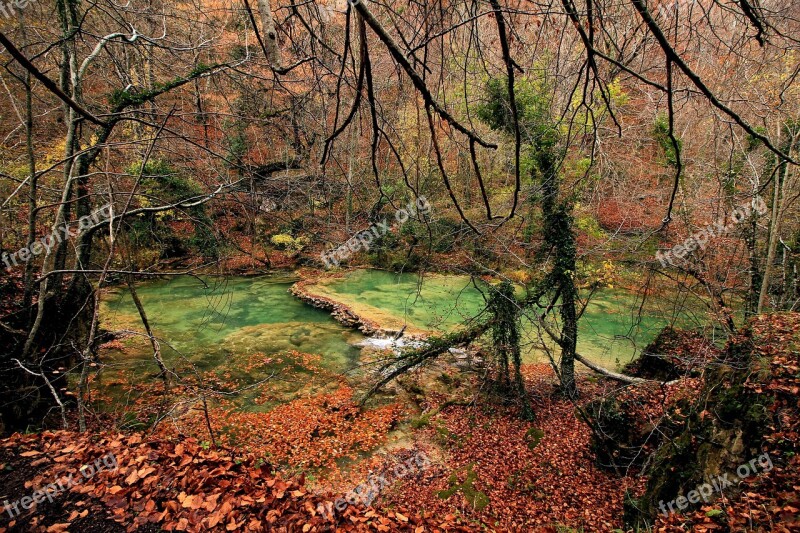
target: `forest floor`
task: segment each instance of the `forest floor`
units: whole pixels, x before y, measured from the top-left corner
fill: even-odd
[[[18,513],[6,512],[0,520],[0,532],[188,531],[500,531],[610,531],[621,529],[625,494],[642,495],[647,480],[634,471],[616,473],[599,466],[591,447],[591,430],[581,419],[582,408],[594,399],[619,392],[619,384],[580,373],[581,400],[574,404],[558,394],[556,378],[548,365],[525,365],[524,376],[537,419],[532,422],[521,421],[517,405],[504,405],[486,393],[478,372],[465,372],[444,361],[401,379],[392,394],[382,396],[374,407],[360,411],[345,381],[331,392],[303,397],[263,413],[241,413],[219,404],[208,410],[188,409],[181,415],[181,424],[164,423],[156,431],[120,433],[99,428],[83,434],[61,431],[14,435],[0,441],[0,501],[19,502]],[[657,522],[655,531],[799,531],[797,502],[800,491],[799,456],[786,453],[769,476],[748,484],[747,491]],[[766,440],[784,445],[797,440],[800,354],[788,339],[798,338],[800,314],[755,323],[760,355],[772,364],[772,374],[751,386],[779,392],[785,399],[775,404],[784,420]],[[645,389],[636,402],[643,417],[657,417],[676,397],[691,398],[699,388],[695,377],[664,387]],[[373,484],[380,479],[372,506],[345,503],[355,487]],[[216,446],[209,442],[209,426],[216,436]],[[113,457],[114,469],[100,459]],[[50,486],[50,495],[34,491]],[[67,488],[69,476],[78,483]]]
[[[447,394],[435,390],[423,398],[425,413],[420,416],[393,403],[358,413],[350,391],[344,387],[336,394],[298,400],[263,415],[245,414],[241,420],[225,419],[225,426],[247,425],[237,447],[212,448],[200,434],[191,437],[166,426],[155,434],[101,432],[97,435],[57,432],[14,436],[0,443],[2,500],[15,501],[113,452],[119,468],[102,470],[89,480],[25,511],[10,522],[8,512],[0,521],[0,531],[124,531],[122,524],[139,524],[147,530],[195,531],[202,527],[229,531],[265,528],[267,524],[297,527],[297,531],[356,530],[392,531],[481,530],[511,531],[552,530],[568,525],[590,531],[608,531],[620,527],[625,489],[638,487],[642,481],[633,476],[619,477],[596,466],[589,448],[590,430],[575,417],[575,406],[555,393],[555,381],[549,366],[539,365],[524,368],[537,416],[535,423],[521,421],[516,406],[465,402],[446,406]],[[356,504],[339,513],[331,511],[337,500],[379,472],[387,483],[369,509]],[[586,378],[582,379],[583,403],[612,386]],[[387,447],[391,432],[405,419],[401,442]],[[316,474],[301,473],[301,468],[273,470],[271,464],[303,464]],[[422,467],[407,459],[421,451],[426,459]],[[365,457],[361,451],[380,448],[380,452]],[[439,380],[461,380],[457,373]],[[212,420],[223,413],[212,411]]]

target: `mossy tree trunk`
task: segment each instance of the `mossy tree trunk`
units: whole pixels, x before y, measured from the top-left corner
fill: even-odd
[[[492,338],[496,350],[497,366],[497,390],[504,395],[516,395],[522,403],[522,417],[528,420],[533,420],[533,413],[527,395],[521,371],[520,335],[518,317],[519,305],[515,297],[513,284],[504,281],[499,286],[491,288],[491,292],[489,300],[489,309],[492,314]],[[510,361],[514,368],[513,385],[510,372]]]
[[[575,278],[577,249],[572,226],[573,219],[568,202],[560,198],[560,177],[558,171],[558,161],[555,151],[555,145],[550,136],[543,136],[541,140],[534,148],[534,155],[541,178],[542,198],[542,210],[544,221],[544,246],[542,252],[552,254],[552,267],[544,283],[554,287],[561,300],[560,311],[562,322],[559,345],[561,349],[560,374],[562,392],[568,397],[573,398],[577,396],[577,390],[574,373],[575,358],[578,334],[577,293]]]

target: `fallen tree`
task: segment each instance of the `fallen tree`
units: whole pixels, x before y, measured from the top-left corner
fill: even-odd
[[[377,371],[383,377],[369,389],[359,402],[362,408],[370,398],[387,384],[399,376],[427,361],[435,358],[446,352],[451,348],[468,345],[475,341],[497,324],[497,318],[493,317],[469,328],[446,335],[428,338],[425,346],[407,351],[384,363]],[[655,381],[619,373],[605,368],[591,361],[580,354],[574,353],[575,359],[593,371],[605,377],[627,384],[635,384],[650,383]],[[561,346],[561,338],[544,320],[546,312],[538,316],[538,324],[557,345]],[[533,300],[529,298],[518,305],[518,312],[522,312]]]
[[[653,381],[645,379],[618,373],[604,368],[594,363],[577,353],[575,353],[575,359],[592,370],[604,376],[614,380],[629,384],[635,384],[651,382]]]
[[[370,388],[360,401],[361,407],[379,390],[397,377],[425,362],[435,358],[454,347],[468,345],[483,335],[493,324],[492,319],[467,329],[443,336],[429,338],[425,341],[426,345],[420,348],[408,351],[385,363],[377,370],[381,375],[386,374],[383,378]]]
[[[590,369],[608,378],[628,384],[636,384],[650,382],[651,380],[626,375],[611,371],[592,362],[576,352],[574,352],[574,358]],[[545,315],[538,316],[538,322],[541,327],[556,344],[561,345],[561,338],[547,324],[544,320]]]

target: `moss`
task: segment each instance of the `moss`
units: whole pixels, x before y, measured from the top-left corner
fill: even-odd
[[[425,396],[425,392],[424,389],[417,384],[416,383],[412,383],[407,385],[407,390],[412,394],[419,396]]]
[[[437,492],[438,497],[444,500],[449,498],[457,492],[462,492],[466,500],[475,510],[480,511],[486,507],[489,503],[489,499],[487,495],[474,487],[474,484],[477,479],[477,474],[474,470],[474,463],[471,463],[453,472],[448,479],[448,489]],[[466,477],[464,482],[459,483],[458,474],[461,471],[465,471]]]
[[[443,423],[438,423],[435,428],[437,433],[437,440],[444,446],[450,447],[452,446],[461,447],[463,443],[463,438],[448,429]]]
[[[675,145],[669,135],[669,121],[667,115],[661,114],[656,119],[653,128],[653,137],[662,149],[664,154],[666,165],[673,167],[677,167],[679,153],[682,147],[682,140],[675,135],[676,139]]]
[[[664,442],[655,453],[648,471],[649,480],[645,494],[640,499],[631,498],[630,505],[626,506],[626,524],[630,527],[639,527],[650,522],[656,516],[658,501],[669,501],[701,484],[706,476],[732,471],[762,445],[765,429],[771,425],[773,397],[753,390],[748,384],[769,378],[768,364],[756,354],[755,345],[746,332],[727,347],[724,353],[726,363],[706,373],[705,384],[697,401],[682,400],[675,405],[667,419],[673,421],[672,427],[658,428],[668,434],[674,434],[673,438]]]
[[[308,239],[304,237],[295,238],[287,234],[277,234],[270,237],[270,242],[279,249],[289,251],[301,251],[308,243]]]
[[[436,379],[444,384],[449,386],[453,384],[454,381],[453,378],[446,373],[442,372]]]
[[[176,78],[165,83],[154,83],[152,89],[139,92],[133,92],[126,90],[114,90],[108,98],[110,105],[118,112],[132,106],[139,106],[172,89],[180,86],[191,80],[199,77],[222,65],[207,65],[200,63],[187,75],[189,76]]]
[[[763,367],[760,362],[737,371],[724,367],[718,371],[716,382],[720,384],[717,394],[714,398],[715,404],[715,413],[721,426],[730,428],[738,427],[751,441],[754,435],[759,435],[763,428],[765,419],[770,417],[770,409],[775,400],[771,397],[755,393],[744,386],[748,375],[759,381],[763,381],[761,375],[768,377],[769,373],[764,374]]]
[[[536,448],[544,436],[545,435],[543,431],[537,428],[532,428],[527,431],[525,435],[525,439],[527,443],[529,449],[532,450]]]
[[[431,413],[427,413],[419,417],[412,419],[410,423],[411,427],[415,429],[420,429],[426,427],[430,425]]]

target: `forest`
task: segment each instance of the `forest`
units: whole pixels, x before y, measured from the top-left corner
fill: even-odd
[[[210,531],[275,532],[800,532],[800,1],[777,0],[0,0],[0,533]]]

